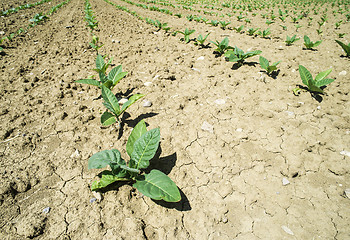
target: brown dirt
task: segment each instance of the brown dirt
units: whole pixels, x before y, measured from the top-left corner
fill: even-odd
[[[173,13],[183,13],[182,18],[149,11],[120,1],[114,1],[135,11],[141,16],[168,22],[172,30],[196,29],[193,37],[210,32],[209,40],[221,40],[227,35],[231,45],[242,49],[263,50],[262,56],[273,62],[281,60],[279,75],[274,79],[261,72],[257,56],[246,61],[250,63],[233,70],[233,64],[215,56],[212,48],[200,48],[191,42],[187,44],[180,41],[180,33],[176,36],[160,31],[129,14],[116,9],[103,1],[89,0],[99,23],[98,35],[104,45],[99,52],[114,57],[113,64],[121,64],[130,74],[116,86],[115,92],[125,96],[135,93],[142,93],[154,104],[149,108],[142,107],[142,100],[131,107],[125,115],[121,138],[115,127],[101,127],[99,116],[104,110],[97,88],[77,84],[73,81],[92,75],[96,53],[88,47],[91,37],[84,20],[84,0],[72,0],[45,23],[32,29],[26,34],[4,44],[5,49],[1,59],[0,200],[0,239],[7,239],[287,239],[346,239],[350,237],[350,220],[349,199],[343,192],[350,187],[350,157],[342,154],[350,151],[349,71],[344,75],[340,72],[349,70],[350,60],[342,56],[342,50],[334,41],[338,32],[350,32],[348,22],[342,24],[339,30],[334,30],[334,22],[346,17],[340,14],[334,19],[329,9],[329,20],[321,37],[316,34],[316,20],[309,28],[305,19],[299,23],[304,26],[296,33],[293,24],[287,19],[288,32],[282,32],[279,19],[271,26],[272,32],[269,40],[186,20],[185,16],[194,12],[174,8]],[[153,201],[143,196],[128,184],[104,193],[102,202],[89,202],[94,196],[89,188],[98,171],[87,170],[87,159],[97,151],[114,148],[120,149],[125,157],[125,144],[133,126],[143,118],[151,128],[161,127],[161,152],[159,158],[153,160],[153,166],[168,174],[182,191],[182,201],[174,204]],[[325,90],[322,101],[315,99],[306,91],[295,97],[291,91],[301,82],[298,71],[299,63],[305,66],[314,74],[332,67],[331,78],[336,79]],[[288,48],[284,42],[286,34],[302,36],[307,33],[313,41],[322,39],[323,43],[314,51],[303,50],[303,39]],[[259,13],[248,26],[267,28]],[[206,122],[212,126],[212,131],[206,131],[201,128]],[[242,25],[232,16],[231,27]],[[27,9],[25,14],[32,15],[38,12],[34,9]],[[283,178],[289,179],[290,184],[282,185]],[[350,34],[341,40],[348,43]],[[8,24],[8,19],[2,18],[2,24]],[[145,86],[144,82],[152,82],[151,86]],[[42,212],[49,206],[49,213]],[[220,19],[211,15],[208,19]]]

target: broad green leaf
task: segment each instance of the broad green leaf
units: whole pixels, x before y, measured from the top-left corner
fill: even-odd
[[[308,86],[309,91],[314,92],[323,93],[323,90],[319,87],[315,85],[312,85]]]
[[[126,146],[126,150],[129,156],[131,157],[131,155],[134,149],[134,144],[136,141],[138,139],[144,134],[147,132],[146,125],[144,121],[145,120],[141,120],[134,128],[129,136]]]
[[[91,186],[91,190],[94,191],[99,190],[106,187],[111,184],[117,181],[128,181],[129,179],[121,177],[119,177],[113,174],[112,171],[106,171],[108,170],[101,172],[102,177],[101,177],[100,181],[94,181]]]
[[[111,89],[112,85],[113,87],[113,82],[109,80],[107,82],[106,80],[103,84],[106,88]]]
[[[122,65],[120,65],[116,67],[111,70],[108,75],[108,80],[112,81],[113,83],[115,78],[122,70]]]
[[[272,65],[267,68],[267,72],[270,73],[278,69],[277,68],[277,67],[273,65]]]
[[[311,74],[304,66],[300,65],[299,66],[299,70],[300,76],[302,80],[303,84],[309,87],[313,81],[312,75]]]
[[[319,46],[322,42],[322,40],[318,41],[316,41],[313,45],[313,47],[315,47]]]
[[[163,200],[169,202],[177,202],[181,200],[181,196],[178,188],[174,182],[166,175],[158,170],[153,170],[149,173],[138,177],[133,185],[136,189],[146,196],[151,198],[155,200]]]
[[[99,53],[96,59],[96,68],[101,71],[102,70],[105,63],[104,64],[104,60],[103,58]]]
[[[246,58],[258,55],[262,53],[263,52],[259,50],[255,50],[255,51],[248,52],[244,54],[246,57]]]
[[[134,145],[134,149],[131,155],[131,159],[130,160],[129,165],[131,168],[142,169],[147,168],[149,165],[149,160],[151,160],[154,156],[158,148],[160,139],[160,132],[159,128],[157,128],[149,131],[144,134],[138,139],[135,141]]]
[[[117,99],[114,95],[111,90],[104,86],[102,86],[102,96],[105,102],[111,106],[114,110],[114,113],[119,113],[120,111],[120,109],[119,104]]]
[[[117,149],[114,149],[110,150],[106,150],[96,153],[89,158],[88,165],[88,169],[98,169],[106,167],[108,164],[109,166],[111,162],[115,163],[122,164],[124,160],[121,159],[121,155],[119,151]]]
[[[100,82],[96,80],[92,79],[83,79],[75,81],[77,83],[87,84],[100,87]]]
[[[317,82],[323,79],[327,76],[332,72],[332,69],[328,69],[328,70],[321,72],[315,77],[315,82]]]
[[[113,114],[106,111],[106,112],[103,113],[101,117],[101,124],[104,126],[108,126],[115,123],[116,122],[116,118]]]
[[[268,70],[269,65],[269,61],[265,58],[261,56],[260,55],[259,60],[260,64],[263,69]]]
[[[120,82],[121,79],[125,77],[128,73],[129,72],[119,72],[121,73],[117,74],[113,80],[113,87]]]
[[[346,53],[346,56],[350,57],[350,43],[347,45],[342,42],[338,40],[335,40],[343,49]]]
[[[311,43],[310,38],[306,35],[304,35],[304,40],[305,44],[309,45]]]
[[[136,94],[132,96],[131,96],[128,101],[124,103],[120,111],[121,113],[123,112],[134,103],[141,98],[145,96],[142,94]]]
[[[104,73],[105,72],[99,71],[98,74],[99,72],[99,77],[101,82],[104,83],[108,80],[108,79]]]
[[[327,85],[333,82],[335,79],[323,79],[319,81],[317,81],[315,85],[318,87],[326,86]]]
[[[276,66],[282,61],[278,61],[278,62],[273,63],[271,66]]]

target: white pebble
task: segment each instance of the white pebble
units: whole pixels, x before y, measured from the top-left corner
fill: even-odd
[[[128,99],[124,98],[121,99],[117,102],[121,105],[122,105],[128,101]]]
[[[80,154],[78,150],[76,149],[74,153],[69,157],[74,158],[76,158],[80,156]]]
[[[201,128],[202,130],[207,131],[211,133],[215,132],[214,131],[214,129],[213,125],[209,124],[208,122],[204,121]]]
[[[148,100],[145,100],[143,103],[143,107],[151,107],[152,106],[152,102]]]
[[[50,212],[50,207],[45,207],[47,208],[43,209],[43,213],[47,213],[46,214]]]
[[[225,100],[223,99],[218,99],[214,101],[216,102],[215,103],[219,105],[225,104]]]
[[[204,56],[200,56],[202,57],[198,57],[197,60],[204,60]]]
[[[321,106],[318,106],[317,109],[320,110],[321,108]]]
[[[148,87],[152,85],[152,82],[146,82],[145,81],[144,86]]]
[[[340,152],[340,154],[346,156],[350,157],[350,152],[348,151],[343,150],[343,151]]]
[[[293,116],[294,114],[294,112],[289,111],[285,111],[288,115],[289,116]]]
[[[93,196],[100,202],[102,200],[102,196],[100,192],[92,191]]]
[[[244,130],[241,128],[237,128],[236,131],[238,132],[242,132]]]
[[[161,75],[157,75],[152,79],[155,80]]]
[[[294,234],[291,229],[290,229],[286,226],[281,226],[282,229],[287,233],[291,235],[295,235]]]
[[[345,194],[350,200],[350,188],[347,189],[346,188],[344,192]]]
[[[192,68],[192,70],[199,72],[200,72],[200,70],[196,68]]]
[[[346,71],[342,71],[338,74],[341,76],[344,76],[348,73]]]
[[[290,184],[291,183],[287,180],[289,179],[283,178],[282,182],[283,186]]]

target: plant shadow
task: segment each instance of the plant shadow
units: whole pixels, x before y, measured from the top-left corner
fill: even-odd
[[[170,209],[175,209],[179,211],[188,211],[192,210],[190,203],[187,197],[179,187],[180,194],[181,196],[181,200],[178,202],[167,202],[160,200],[153,200],[152,198],[152,201],[161,206]]]
[[[279,76],[280,70],[279,68],[277,71],[274,71],[268,75],[274,79],[277,79],[278,74]]]
[[[321,96],[322,94],[320,93],[308,91],[310,90],[306,87],[302,85],[297,85],[299,88],[304,90],[310,93],[311,97],[315,99],[317,102],[321,103],[323,101],[323,97]],[[321,87],[322,90],[327,87],[325,86]]]
[[[238,63],[234,63],[231,69],[233,70],[237,70],[244,65],[253,66],[255,67],[258,63],[256,62],[246,62],[240,63],[236,62]]]

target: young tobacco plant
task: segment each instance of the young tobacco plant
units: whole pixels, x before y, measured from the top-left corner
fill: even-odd
[[[111,59],[106,63],[105,64],[104,59],[99,53],[96,59],[96,69],[94,69],[99,75],[100,81],[93,79],[85,79],[77,80],[76,82],[78,83],[87,84],[101,88],[103,86],[104,86],[110,90],[114,88],[119,81],[126,76],[128,72],[122,72],[122,65],[118,65],[118,66],[114,68],[106,75],[106,71],[112,61],[112,59]]]
[[[259,50],[251,51],[244,53],[245,52],[237,47],[235,47],[234,50],[230,50],[225,53],[226,60],[230,62],[237,62],[239,66],[243,65],[244,61],[248,58],[258,55],[262,53],[263,52]]]
[[[268,75],[270,75],[273,71],[277,70],[277,66],[281,61],[276,62],[271,65],[270,65],[268,60],[265,58],[261,56],[259,56],[259,62],[261,67],[265,70],[266,70]]]
[[[267,29],[262,31],[258,31],[257,34],[264,38],[268,38],[266,37],[271,34],[270,28]]]
[[[209,42],[213,43],[217,48],[213,51],[219,54],[220,55],[224,54],[226,50],[233,49],[233,47],[229,46],[229,39],[226,37],[220,42],[216,40],[216,42],[211,41]]]
[[[291,37],[290,38],[287,34],[287,37],[286,42],[285,40],[287,46],[291,46],[292,44],[298,40],[300,40],[300,38],[296,38],[296,35],[295,35]]]
[[[299,71],[302,82],[307,87],[310,92],[314,92],[323,94],[324,93],[321,87],[325,86],[333,82],[335,80],[333,79],[328,79],[324,78],[326,77],[331,73],[332,69],[327,70],[319,73],[314,80],[311,74],[304,66],[300,65],[299,66]],[[301,89],[296,87],[293,91],[295,95],[299,94],[299,93]]]
[[[180,31],[177,31],[177,33],[180,33],[184,35],[184,38],[179,39],[182,40],[186,43],[188,43],[190,40],[189,36],[195,32],[195,30],[189,30],[187,27],[184,32]]]
[[[225,30],[226,28],[231,22],[221,21],[219,21],[220,24],[222,29]]]
[[[98,45],[99,39],[96,35],[93,35],[92,38],[92,42],[89,43],[90,46],[97,51],[98,54],[98,50],[104,45],[102,44],[103,45]]]
[[[346,54],[346,57],[350,57],[350,43],[347,45],[344,43],[338,40],[334,40],[342,47]]]
[[[111,170],[102,171],[99,175],[101,176],[100,181],[94,181],[91,186],[91,191],[98,191],[111,184],[118,181],[129,181],[133,182],[133,187],[135,188],[144,195],[155,200],[163,200],[169,202],[177,202],[181,200],[180,192],[176,185],[169,177],[159,170],[153,169],[148,174],[140,172],[142,169],[146,169],[155,155],[159,146],[160,136],[160,132],[159,128],[154,129],[147,131],[145,122],[142,119],[135,127],[132,131],[128,139],[126,146],[126,151],[130,158],[128,163],[121,157],[121,153],[116,149],[100,151],[89,158],[88,165],[88,169],[99,169],[107,167],[109,165]]]
[[[310,50],[314,48],[315,47],[319,46],[322,42],[322,40],[314,42],[313,43],[307,35],[304,35],[304,44],[306,48],[306,49]]]
[[[209,35],[211,34],[209,33],[204,37],[200,34],[196,39],[195,45],[197,45],[204,46],[204,43]]]
[[[236,27],[233,28],[237,33],[241,33],[242,29],[243,31],[244,25],[240,25],[242,26],[236,28]]]

